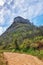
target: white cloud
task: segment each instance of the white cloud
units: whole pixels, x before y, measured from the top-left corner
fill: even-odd
[[[0,27],[0,36],[3,32],[3,29],[4,28]]]
[[[7,4],[10,4],[12,1],[13,0],[7,0]]]
[[[8,27],[4,28],[6,27],[0,27],[0,36],[7,28]]]
[[[0,16],[0,25],[3,25],[5,23],[4,18],[3,16]]]
[[[43,0],[15,0],[15,2],[14,7],[17,8],[18,7],[19,8],[19,12],[15,14],[20,15],[23,17],[24,15],[24,11],[26,13],[27,11],[27,14],[25,14],[26,19],[27,18],[33,19],[32,18],[37,16],[41,14],[43,14]],[[27,15],[28,13],[28,17]],[[27,17],[26,18],[26,16],[27,16]]]
[[[3,6],[5,2],[5,0],[0,0],[0,6]]]
[[[6,21],[7,16],[9,18],[11,18],[11,14],[12,16],[10,9],[7,9],[6,7],[2,7],[4,8],[0,11],[0,25],[4,25],[7,20]],[[10,22],[10,21],[9,20],[9,22]],[[7,21],[7,23],[8,23],[8,22]]]

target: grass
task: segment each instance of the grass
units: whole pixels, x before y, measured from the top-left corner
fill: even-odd
[[[11,50],[6,50],[2,49],[1,51],[0,49],[0,53],[7,52],[11,52]]]

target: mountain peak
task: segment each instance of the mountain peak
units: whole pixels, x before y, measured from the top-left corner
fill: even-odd
[[[28,19],[24,19],[23,17],[18,16],[14,18],[14,23],[30,23]]]
[[[13,19],[18,19],[22,18],[23,19],[21,16],[18,16]]]
[[[15,17],[13,22],[9,28],[7,30],[13,27],[15,27],[20,24],[22,25],[23,24],[27,24],[31,25],[31,23],[28,19],[24,19],[23,17],[18,16],[16,17]]]

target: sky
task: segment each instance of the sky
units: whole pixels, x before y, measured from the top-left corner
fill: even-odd
[[[20,16],[26,19],[27,19],[31,20],[29,21],[35,24],[34,25],[40,26],[43,25],[43,0],[0,0],[0,36],[4,31],[5,33],[5,31],[12,23],[14,18],[18,16]]]

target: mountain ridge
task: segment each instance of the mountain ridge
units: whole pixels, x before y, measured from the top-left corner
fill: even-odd
[[[39,37],[39,39],[42,38],[43,34],[43,27],[38,27],[36,26],[27,19],[22,18],[22,17],[19,16],[15,18],[14,17],[14,21],[11,25],[0,37],[0,46],[3,46],[0,48],[10,49],[11,48],[15,48],[15,45],[18,47],[22,45],[20,44],[24,44],[23,43],[26,38],[27,40],[37,38],[35,37]],[[16,43],[17,43],[19,44],[15,44]],[[26,41],[26,43],[27,43],[27,42]],[[27,47],[27,44],[26,45]]]

